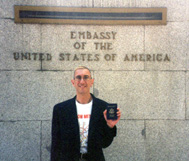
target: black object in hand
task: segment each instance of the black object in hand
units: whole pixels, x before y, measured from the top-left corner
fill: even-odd
[[[110,120],[117,120],[117,104],[107,104],[107,119]]]

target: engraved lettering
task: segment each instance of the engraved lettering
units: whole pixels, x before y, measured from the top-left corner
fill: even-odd
[[[107,39],[104,32],[101,32],[100,35],[100,39]]]
[[[114,61],[115,59],[116,54],[111,54],[113,55],[107,54],[104,56],[104,58],[106,61],[110,61],[110,60]]]
[[[34,60],[37,60],[37,53],[32,53],[33,57],[34,55]]]
[[[27,59],[28,57],[27,58],[27,53],[21,53],[21,60]]]
[[[95,55],[91,54],[82,53],[80,54],[76,54],[64,53],[60,53],[59,56],[59,60],[62,61],[98,61],[100,60],[99,56],[101,55],[98,54],[93,54]]]
[[[157,54],[157,61],[162,61],[162,54]]]
[[[75,43],[74,44],[74,48],[76,49],[80,49],[81,48],[83,50],[85,48],[86,42],[80,42],[82,43],[77,42]]]
[[[71,39],[91,39],[106,40],[104,39],[110,40],[110,39],[114,40],[116,39],[116,35],[118,33],[113,31],[107,32],[90,32],[88,31],[84,32],[80,31],[76,32],[75,31],[71,31],[70,34]]]
[[[148,60],[146,61],[151,61],[151,55],[149,54],[148,53],[146,57],[148,57],[146,59]]]
[[[116,54],[112,54],[112,61],[115,61]]]
[[[85,60],[85,58],[86,54],[81,54],[81,57],[84,62]]]
[[[76,33],[73,31],[71,31],[71,39],[76,39],[76,35],[75,37]]]
[[[31,54],[29,53],[27,53],[28,60],[31,60]]]
[[[111,38],[110,35],[111,33],[110,32],[106,32],[106,37],[107,35],[106,39],[110,39]]]
[[[165,61],[170,61],[170,59],[166,53],[164,60]]]
[[[91,39],[91,37],[92,37],[90,32],[87,31],[87,39]]]
[[[13,53],[14,57],[14,60],[23,60],[21,61],[28,60],[33,60],[35,61],[39,60],[48,61],[52,60],[52,55],[48,53],[32,53],[28,52],[22,53],[24,52],[18,53],[20,52],[15,52]]]
[[[94,61],[99,61],[100,59],[99,58],[99,54],[95,54],[95,58]]]
[[[109,61],[111,58],[112,57],[108,54],[107,53],[104,57],[106,61]]]
[[[17,60],[19,59],[19,53],[18,52],[14,52],[13,55],[14,55],[14,59]]]
[[[70,60],[70,55],[72,54],[69,53],[67,53],[65,54],[68,61]]]
[[[126,53],[124,60],[125,61],[130,61],[130,60],[127,54]]]
[[[115,34],[116,36],[117,32],[113,32],[112,30],[113,39],[115,39]]]
[[[77,54],[75,54],[74,57],[73,61],[79,61],[79,57],[78,59]]]
[[[95,31],[93,38],[94,39],[99,39],[97,33]]]
[[[76,49],[79,49],[81,47],[80,44],[81,43],[76,42],[74,45],[75,50]]]
[[[138,61],[137,56],[138,55],[133,55],[132,53],[132,56],[131,61],[136,60],[134,61]]]
[[[52,55],[48,53],[47,54],[47,61],[53,60],[52,59]]]
[[[64,58],[64,54],[62,53],[59,54],[59,59],[60,61],[64,61],[65,59]]]
[[[86,60],[91,61],[93,61],[92,57],[91,59],[92,55],[93,54],[88,54],[88,59]]]
[[[44,60],[44,55],[45,54],[41,53],[39,55],[39,60]]]
[[[96,42],[94,42],[95,48],[97,50],[112,50],[113,48],[112,47],[112,43],[104,43],[100,42],[102,43]]]
[[[145,61],[144,58],[144,54],[140,54],[140,61]]]
[[[147,54],[134,54],[128,55],[127,53],[124,58],[124,61],[133,61],[137,62],[135,61],[151,62],[161,62],[170,61],[170,57],[166,54],[167,55],[161,54],[151,54],[153,55]]]
[[[85,39],[85,32],[79,32],[79,39]]]

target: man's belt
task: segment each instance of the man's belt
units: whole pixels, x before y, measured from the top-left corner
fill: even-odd
[[[88,153],[80,153],[80,159],[88,159]]]

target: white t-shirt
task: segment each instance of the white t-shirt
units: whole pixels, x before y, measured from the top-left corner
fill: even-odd
[[[90,102],[86,104],[80,104],[80,103],[76,101],[77,112],[79,125],[80,127],[80,141],[81,145],[80,152],[83,153],[87,153],[88,137],[89,124],[91,113],[92,107],[92,103],[93,101]]]

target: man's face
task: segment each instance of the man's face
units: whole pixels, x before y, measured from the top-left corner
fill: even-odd
[[[94,79],[91,79],[91,77],[90,72],[86,69],[77,69],[75,72],[75,77],[73,78],[76,78],[71,80],[72,84],[76,89],[77,94],[86,94],[90,93],[90,86],[91,88],[94,82]]]

